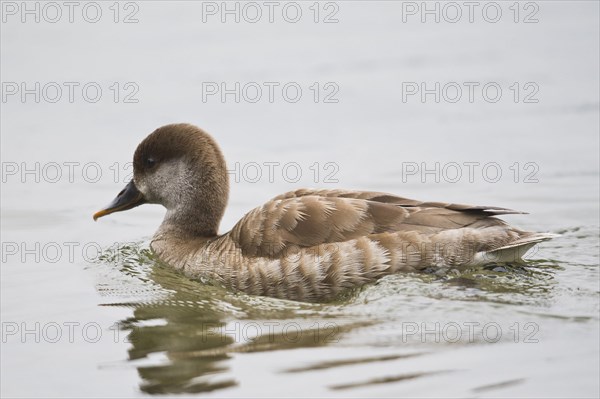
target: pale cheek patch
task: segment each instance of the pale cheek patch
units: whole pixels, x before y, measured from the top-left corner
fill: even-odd
[[[158,165],[157,169],[140,181],[140,187],[137,188],[142,192],[149,202],[161,204],[168,209],[172,209],[178,206],[186,197],[186,193],[193,188],[190,175],[183,160],[178,159],[173,161],[164,162]]]

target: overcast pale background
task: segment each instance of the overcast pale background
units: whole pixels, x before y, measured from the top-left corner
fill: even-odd
[[[278,3],[270,23],[266,5],[257,2],[263,16],[254,24],[256,7],[228,1],[227,7],[240,9],[239,23],[233,14],[222,14],[222,2],[152,1],[95,3],[102,13],[94,24],[96,6],[79,2],[69,22],[69,8],[59,3],[60,16],[42,2],[2,2],[1,38],[2,265],[1,269],[2,397],[106,397],[182,393],[221,396],[540,396],[598,397],[599,360],[598,213],[599,189],[599,3],[594,1],[479,2],[469,22],[469,9],[458,2],[462,17],[452,24],[456,10],[433,1],[426,4],[440,15],[422,14],[422,2],[356,1]],[[141,254],[165,211],[150,205],[93,222],[90,215],[111,200],[131,177],[130,160],[137,144],[158,126],[175,122],[191,122],[210,132],[222,147],[231,173],[232,191],[221,229],[225,233],[246,212],[279,193],[301,187],[345,188],[385,191],[416,199],[501,206],[531,213],[511,216],[509,221],[526,229],[559,233],[563,237],[543,244],[529,256],[529,268],[469,271],[458,280],[445,276],[391,276],[333,305],[304,305],[216,292],[157,267]],[[483,338],[455,343],[406,329],[453,325],[497,323],[503,333],[497,342]],[[242,333],[255,322],[263,336],[272,322],[298,324],[309,337],[329,322],[338,328],[331,340],[296,341],[288,337],[265,344]],[[201,339],[207,321],[230,330],[228,338],[219,342]],[[239,99],[206,90],[223,87],[234,90],[239,82]],[[406,92],[410,89],[435,89],[439,82],[439,95]],[[39,12],[39,23],[33,14],[22,14],[22,3]],[[262,97],[254,103],[256,87],[262,87]],[[96,325],[102,336],[92,342]],[[97,249],[109,252],[99,260]],[[303,12],[293,24],[297,7]],[[300,86],[298,101],[290,101]],[[267,85],[274,87],[271,103]]]

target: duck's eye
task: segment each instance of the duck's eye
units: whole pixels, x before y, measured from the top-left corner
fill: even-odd
[[[148,158],[146,158],[146,167],[149,168],[153,168],[155,166],[156,162],[156,160],[154,158],[150,157]]]

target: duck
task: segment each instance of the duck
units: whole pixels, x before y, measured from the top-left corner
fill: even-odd
[[[390,274],[483,265],[493,263],[522,263],[524,254],[537,243],[554,238],[555,234],[524,231],[508,224],[496,216],[525,213],[500,207],[419,201],[381,192],[334,189],[299,189],[282,194],[249,212],[228,232],[219,235],[219,226],[227,205],[229,193],[229,178],[224,156],[213,137],[193,124],[177,123],[158,128],[139,144],[133,156],[133,178],[110,204],[93,215],[94,220],[116,212],[126,211],[146,203],[164,205],[166,213],[150,244],[151,249],[161,262],[191,278],[246,294],[309,302],[332,301],[344,291],[359,287]]]

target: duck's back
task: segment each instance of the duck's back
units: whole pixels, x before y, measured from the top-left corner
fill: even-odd
[[[429,267],[448,267],[500,261],[518,261],[525,251],[538,242],[552,237],[544,234],[525,232],[509,226],[494,215],[522,213],[504,208],[417,201],[378,192],[330,190],[297,190],[277,197],[250,212],[239,221],[230,232],[203,246],[191,256],[182,257],[175,266],[193,278],[205,277],[216,280],[228,287],[249,293],[298,300],[317,301],[330,299],[344,289],[355,287],[385,275],[402,271],[413,271]]]

